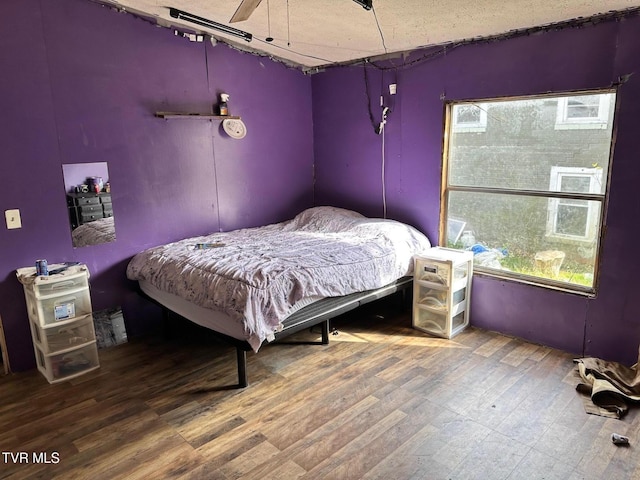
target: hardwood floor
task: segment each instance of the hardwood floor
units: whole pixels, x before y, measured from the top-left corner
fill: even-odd
[[[409,311],[400,312],[395,303],[383,301],[366,306],[333,322],[338,331],[328,346],[276,344],[263,347],[257,355],[249,354],[249,388],[238,390],[224,387],[236,383],[234,350],[216,342],[200,329],[188,328],[177,338],[139,340],[100,351],[101,369],[69,382],[50,386],[37,371],[0,377],[0,478],[17,479],[248,479],[544,479],[640,479],[640,417],[634,407],[622,421],[586,414],[576,386],[572,355],[471,327],[451,340],[432,338],[411,328]],[[630,437],[629,447],[614,446],[610,435],[615,432]],[[320,333],[304,332],[295,337],[300,340],[317,338]]]

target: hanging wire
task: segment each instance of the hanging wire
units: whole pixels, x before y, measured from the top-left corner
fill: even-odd
[[[363,69],[364,75],[365,87],[365,91],[367,99],[367,104],[370,121],[375,131],[376,127],[376,123],[373,114],[371,106],[371,100],[369,90],[369,84],[367,70],[366,65]]]
[[[385,125],[382,125],[382,145],[381,158],[382,156],[381,165],[381,177],[382,191],[383,213],[383,218],[386,219],[387,217],[387,210],[386,189],[385,168],[386,170],[385,163],[386,163],[385,158],[385,129],[386,131]]]
[[[286,6],[287,12],[287,45],[290,46],[290,27],[289,4],[289,0],[287,0]]]
[[[268,42],[272,42],[274,40],[272,36],[271,35],[270,14],[270,5],[269,0],[267,0],[267,6],[268,26],[268,36],[265,40]]]
[[[385,54],[388,53],[383,33],[382,32],[378,19],[375,9],[372,5],[372,9],[376,23],[381,39]]]
[[[383,218],[387,218],[386,180],[385,175],[386,166],[385,149],[385,129],[384,117],[380,124],[377,124],[374,118],[371,105],[371,99],[369,89],[369,80],[366,65],[363,69],[366,95],[369,118],[374,131],[382,136],[381,147],[381,178]],[[381,86],[384,82],[384,72],[381,73]],[[382,102],[382,94],[381,96],[381,104]]]

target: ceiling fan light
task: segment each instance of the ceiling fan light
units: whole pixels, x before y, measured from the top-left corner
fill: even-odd
[[[171,17],[174,18],[187,21],[192,23],[224,33],[242,38],[249,42],[252,40],[252,34],[238,29],[203,18],[175,8],[170,7],[169,12]]]

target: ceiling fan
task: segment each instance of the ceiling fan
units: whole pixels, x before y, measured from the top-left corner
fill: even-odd
[[[241,0],[241,2],[231,19],[229,23],[233,23],[243,21],[248,19],[256,8],[258,7],[262,0]],[[371,10],[372,6],[372,0],[353,0],[367,10]]]
[[[240,22],[248,19],[255,9],[258,7],[262,0],[241,0],[241,2],[234,14],[230,20],[230,23]]]

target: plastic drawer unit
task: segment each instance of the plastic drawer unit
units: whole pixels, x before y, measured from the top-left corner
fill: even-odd
[[[464,251],[440,247],[435,247],[414,257],[414,279],[413,312],[412,324],[414,328],[436,336],[450,339],[464,329],[469,323],[469,313],[471,286],[473,271],[473,253],[469,251]]]
[[[70,379],[98,368],[99,362],[92,311],[89,283],[89,271],[85,265],[75,265],[64,268],[60,273],[44,276],[37,276],[34,266],[17,269],[17,277],[23,285],[37,366],[39,370],[51,384]],[[52,270],[60,265],[51,265]]]

